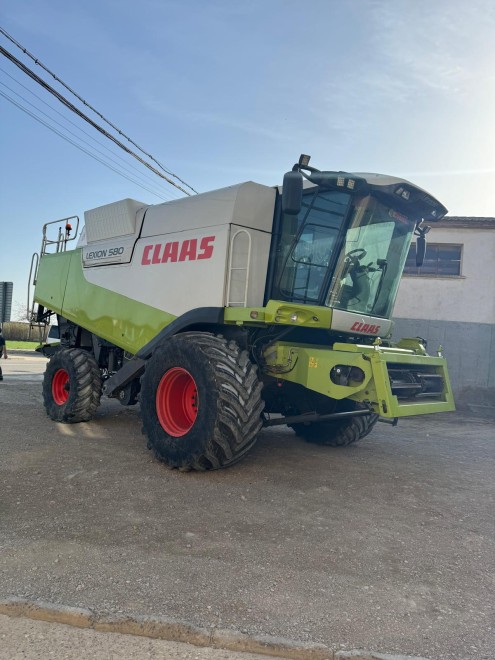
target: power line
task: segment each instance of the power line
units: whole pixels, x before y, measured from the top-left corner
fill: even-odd
[[[32,103],[27,99],[0,80],[0,84],[24,101],[30,106],[46,117],[78,140],[110,160],[123,169],[131,174],[130,168],[138,173],[136,178],[150,185],[154,185],[156,181],[149,176],[143,176],[142,172],[103,144],[68,118],[45,101],[26,86],[9,74],[0,66],[0,70],[20,86],[31,94],[47,107],[90,139],[115,157],[108,156],[79,136]],[[177,196],[170,191],[161,189],[154,193],[162,199],[166,199],[163,195],[168,199],[177,199]],[[125,164],[125,166],[118,163],[116,157]]]
[[[63,118],[63,120],[75,127],[80,132],[87,136],[91,140],[100,146],[139,174],[143,176],[143,172],[131,163],[108,147],[88,132],[83,129],[57,109],[48,103],[28,87],[11,75],[4,69],[0,66],[0,70],[13,81],[28,92],[56,114]],[[178,199],[177,195],[171,191],[167,191],[171,198]],[[150,182],[155,183],[155,180],[150,177],[152,176],[145,176]],[[12,90],[11,91],[22,98],[24,98]],[[41,109],[36,108],[41,112]],[[30,103],[25,99],[27,103]],[[165,188],[163,192],[165,193]]]
[[[0,95],[12,104],[25,113],[71,144],[75,147],[114,172],[122,176],[133,183],[166,201],[166,199],[152,189],[142,185],[132,178],[113,167],[103,160],[75,142],[52,126],[26,108],[3,92],[0,90]]]
[[[42,79],[33,71],[26,66],[0,45],[0,54],[3,55],[30,77],[53,95],[64,105],[95,128],[97,130],[143,164],[149,169],[166,181],[171,185],[180,190],[190,197],[190,193],[159,171],[103,128],[80,110],[61,94]]]
[[[106,167],[142,188],[166,201],[168,200],[149,188],[141,184],[134,179],[113,167],[103,160],[75,142],[39,117],[7,95],[4,92],[0,91],[0,95],[19,109],[27,114],[50,130],[55,133],[78,149],[86,154]]]
[[[143,149],[115,125],[103,116],[103,115],[87,102],[61,79],[49,69],[37,58],[18,42],[6,31],[0,27],[0,32],[25,54],[33,60],[36,64],[42,68],[87,107],[91,110],[120,135],[125,138],[140,151],[154,162],[165,172],[179,181],[195,193],[198,193],[195,189],[169,170],[150,154]]]

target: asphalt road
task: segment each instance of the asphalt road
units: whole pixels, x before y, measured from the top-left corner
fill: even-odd
[[[482,659],[494,658],[495,494],[494,484],[495,438],[493,422],[449,414],[402,421],[396,429],[380,423],[371,435],[356,446],[338,450],[305,444],[287,429],[263,431],[251,454],[235,467],[212,473],[181,473],[167,469],[153,458],[142,435],[138,408],[125,408],[107,399],[91,423],[59,426],[45,416],[41,396],[41,374],[45,360],[14,355],[2,364],[6,380],[0,384],[1,483],[0,514],[0,598],[16,596],[108,612],[172,617],[198,626],[231,629],[250,635],[272,635],[305,642],[320,642],[336,650],[357,648],[442,659]]]

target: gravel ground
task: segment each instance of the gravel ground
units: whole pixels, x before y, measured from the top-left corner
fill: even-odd
[[[40,359],[33,368],[16,356],[3,363],[5,378],[0,390],[1,467],[0,532],[0,597],[20,596],[106,612],[169,616],[201,626],[237,630],[252,635],[272,635],[307,642],[320,642],[336,650],[358,648],[443,659],[492,659],[495,646],[494,615],[495,536],[493,471],[495,459],[494,423],[451,414],[401,421],[397,429],[380,423],[372,434],[356,446],[338,450],[307,445],[286,429],[264,431],[247,459],[230,469],[206,474],[170,471],[153,459],[140,432],[139,410],[106,400],[91,423],[59,426],[45,416],[41,400]]]

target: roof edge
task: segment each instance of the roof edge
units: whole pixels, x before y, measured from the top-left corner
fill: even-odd
[[[474,228],[480,228],[495,229],[495,217],[453,216],[446,216],[434,224],[435,227],[451,227]]]

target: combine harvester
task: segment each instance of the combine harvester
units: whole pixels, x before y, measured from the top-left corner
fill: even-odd
[[[247,454],[263,426],[286,424],[306,441],[333,446],[347,445],[367,435],[378,420],[395,424],[399,417],[454,410],[454,405],[444,358],[427,354],[423,339],[405,339],[391,344],[392,311],[412,236],[416,234],[418,265],[424,256],[426,223],[441,219],[448,210],[426,192],[405,180],[383,175],[321,171],[309,166],[309,157],[303,156],[284,178],[283,189],[249,182],[154,206],[127,199],[85,212],[85,225],[73,250],[66,246],[78,236],[79,219],[75,217],[45,224],[41,254],[33,257],[34,290],[33,320],[44,325],[57,315],[61,344],[46,349],[51,353],[42,385],[47,415],[57,422],[73,423],[91,420],[103,394],[130,406],[140,401],[143,430],[157,457],[172,468],[206,470],[230,466]]]

